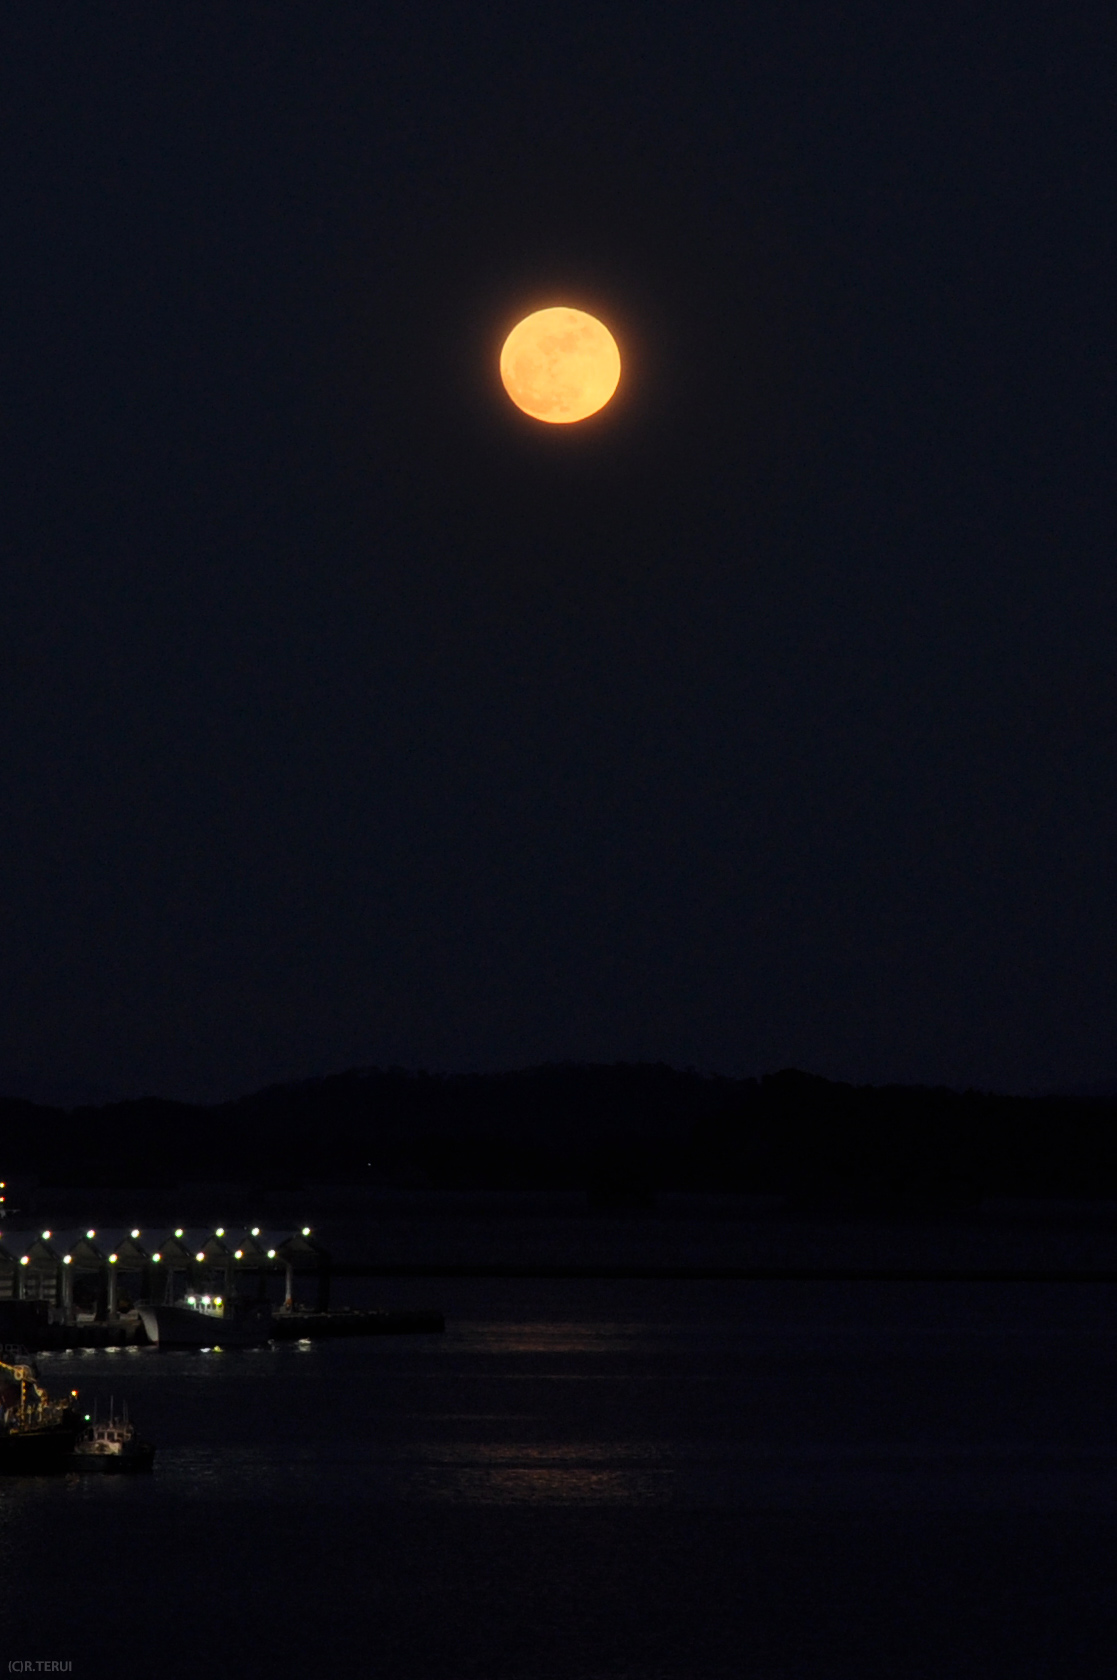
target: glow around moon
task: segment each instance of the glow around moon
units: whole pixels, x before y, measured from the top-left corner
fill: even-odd
[[[618,346],[607,328],[592,315],[573,308],[553,307],[533,312],[518,323],[505,340],[500,357],[500,376],[510,398],[521,410],[536,419],[555,425],[577,422],[600,410],[611,399],[619,383],[621,364]]]

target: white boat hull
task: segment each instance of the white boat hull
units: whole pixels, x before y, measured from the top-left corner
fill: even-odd
[[[266,1306],[251,1309],[242,1315],[226,1318],[197,1311],[185,1306],[164,1306],[140,1305],[137,1309],[149,1341],[163,1347],[225,1347],[262,1345],[270,1339],[272,1333],[271,1310]]]

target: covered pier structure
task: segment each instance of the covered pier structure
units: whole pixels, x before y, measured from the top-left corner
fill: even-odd
[[[52,1323],[72,1324],[114,1321],[141,1302],[157,1305],[206,1296],[219,1303],[237,1296],[268,1301],[276,1291],[272,1279],[283,1278],[282,1310],[292,1310],[295,1274],[311,1275],[315,1284],[314,1311],[329,1311],[331,1259],[308,1225],[297,1229],[214,1227],[54,1229],[48,1226],[38,1231],[0,1231],[0,1301],[36,1302],[47,1309]]]

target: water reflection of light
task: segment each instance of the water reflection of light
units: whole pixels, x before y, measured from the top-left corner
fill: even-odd
[[[668,1473],[635,1472],[586,1466],[572,1467],[540,1466],[533,1468],[460,1469],[451,1473],[421,1472],[412,1481],[413,1494],[428,1500],[467,1504],[568,1504],[605,1503],[626,1505],[662,1502],[669,1496]]]
[[[411,1477],[411,1496],[422,1499],[466,1504],[507,1503],[564,1504],[604,1503],[637,1505],[669,1499],[673,1477],[669,1450],[659,1442],[529,1443],[432,1443],[420,1449],[424,1462]]]
[[[549,1355],[581,1353],[629,1352],[646,1341],[649,1327],[639,1323],[591,1323],[531,1322],[523,1323],[459,1321],[456,1329],[470,1340],[482,1339],[485,1352],[545,1353]]]
[[[611,1441],[607,1442],[485,1443],[431,1443],[417,1447],[428,1463],[513,1464],[519,1466],[610,1463],[616,1460],[665,1465],[674,1454],[666,1445],[656,1442]]]

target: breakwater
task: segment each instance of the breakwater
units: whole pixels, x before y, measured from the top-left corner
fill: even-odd
[[[308,1341],[338,1337],[438,1333],[446,1329],[443,1313],[432,1310],[393,1311],[343,1308],[322,1312],[296,1309],[291,1312],[277,1312],[272,1319],[271,1338],[277,1341]],[[55,1323],[39,1322],[25,1330],[23,1341],[10,1344],[17,1353],[37,1353],[87,1348],[96,1349],[151,1346],[138,1314],[129,1314],[108,1322]],[[219,1339],[220,1319],[214,1319],[215,1339]]]

